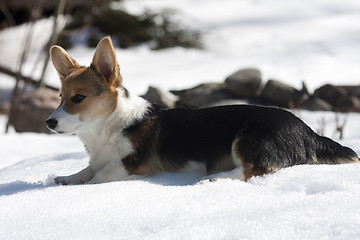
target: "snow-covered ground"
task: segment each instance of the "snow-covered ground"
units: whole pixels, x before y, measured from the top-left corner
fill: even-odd
[[[50,136],[43,134],[20,134],[12,133],[8,136],[0,135],[1,151],[0,159],[2,166],[0,170],[0,233],[3,239],[200,239],[360,239],[359,223],[360,219],[360,164],[340,165],[297,166],[281,170],[274,174],[254,178],[245,183],[238,180],[219,180],[215,182],[199,182],[202,176],[199,172],[175,173],[164,173],[159,176],[139,181],[117,182],[94,185],[66,186],[57,186],[52,182],[53,176],[76,173],[87,165],[88,157],[82,145],[76,137]],[[354,132],[358,133],[359,127],[353,128],[360,121],[360,115],[354,114],[349,118],[345,133],[346,139],[342,142],[360,153],[360,138],[355,136]],[[302,116],[310,123],[316,123],[325,113],[302,112]],[[325,131],[331,134],[334,126],[333,119],[329,116]]]
[[[88,157],[81,142],[74,136],[62,136],[30,133],[24,134],[11,133],[7,135],[3,134],[4,117],[0,117],[0,233],[1,239],[360,239],[360,164],[340,165],[298,166],[281,170],[275,174],[254,178],[246,183],[235,180],[219,180],[215,182],[199,182],[202,176],[198,171],[178,174],[164,173],[159,176],[139,181],[119,182],[94,185],[68,186],[56,186],[52,181],[54,176],[74,173],[87,166]],[[334,0],[273,1],[257,0],[232,1],[200,0],[167,1],[163,0],[134,0],[125,2],[125,7],[134,13],[147,7],[154,9],[169,7],[180,9],[185,22],[205,30],[205,50],[188,50],[177,48],[154,52],[143,46],[126,50],[116,49],[125,84],[134,94],[144,93],[149,85],[155,85],[165,90],[190,87],[205,81],[223,81],[226,76],[240,67],[257,66],[263,73],[264,80],[274,77],[299,87],[303,79],[312,90],[324,83],[343,84],[359,84],[360,40],[360,2],[347,0],[339,2]],[[296,113],[316,131],[323,128],[325,135],[336,138],[335,114],[329,113],[304,111]],[[19,30],[0,32],[0,63],[11,66],[17,61],[13,51],[21,46]],[[342,144],[352,147],[360,156],[360,114],[339,115],[340,122],[347,118]],[[69,52],[80,64],[89,65],[94,50],[79,46]],[[47,77],[47,83],[58,85],[58,79],[51,65]],[[0,74],[0,88],[12,87],[12,80]],[[25,73],[32,73],[35,57],[31,57],[24,67]],[[37,53],[44,42],[43,38],[39,38],[31,51]],[[36,67],[34,75],[40,74],[40,67]],[[51,25],[51,21],[43,21],[44,26]]]

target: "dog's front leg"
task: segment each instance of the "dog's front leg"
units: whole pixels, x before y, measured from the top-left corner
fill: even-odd
[[[54,180],[56,184],[71,185],[73,185],[85,183],[89,181],[95,176],[95,171],[94,173],[93,169],[89,166],[77,173],[69,176],[64,176],[56,177]]]
[[[109,162],[106,166],[97,172],[96,173],[92,180],[87,183],[91,184],[102,183],[116,181],[121,181],[132,180],[141,178],[141,176],[137,175],[130,175],[125,168],[122,162],[118,160],[117,161],[113,161]]]

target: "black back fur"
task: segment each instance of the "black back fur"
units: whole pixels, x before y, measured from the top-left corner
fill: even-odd
[[[181,109],[165,110],[153,104],[146,117],[125,129],[123,133],[135,142],[136,150],[131,159],[132,164],[140,165],[152,158],[158,159],[161,170],[174,171],[184,166],[189,160],[194,161],[205,162],[209,174],[219,170],[223,171],[228,169],[217,169],[219,160],[231,161],[231,153],[233,141],[237,139],[236,147],[241,156],[243,161],[251,163],[259,170],[266,172],[272,169],[278,169],[299,164],[334,164],[358,161],[358,157],[354,151],[337,143],[330,139],[317,134],[298,118],[291,113],[282,109],[247,105],[212,107],[197,110]]]

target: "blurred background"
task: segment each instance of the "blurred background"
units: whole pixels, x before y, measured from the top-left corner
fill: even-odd
[[[245,103],[278,106],[294,110],[299,109],[315,111],[360,112],[360,2],[347,0],[339,2],[332,0],[305,0],[296,2],[283,0],[245,0],[241,1],[227,0],[70,0],[0,0],[0,123],[2,132],[12,129],[18,132],[40,132],[49,133],[44,124],[46,119],[59,103],[58,93],[60,82],[49,59],[49,49],[51,45],[58,44],[67,50],[73,58],[83,65],[89,65],[95,48],[100,39],[109,35],[113,41],[125,86],[133,93],[169,108],[177,107],[197,108],[222,104]],[[347,121],[337,118],[336,128],[342,129]]]

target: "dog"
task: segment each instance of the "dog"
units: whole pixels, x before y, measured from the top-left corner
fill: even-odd
[[[110,37],[105,37],[99,43],[95,51],[90,67],[80,66],[63,48],[54,45],[50,51],[52,61],[61,81],[61,104],[46,121],[47,128],[58,134],[78,135],[84,144],[90,156],[89,166],[74,175],[55,177],[55,183],[63,184],[104,183],[104,182],[130,180],[155,175],[163,171],[174,172],[197,168],[206,170],[207,179],[232,178],[246,181],[252,177],[274,172],[282,168],[303,164],[338,164],[360,162],[357,154],[352,150],[328,138],[319,135],[293,114],[283,109],[250,105],[238,105],[213,107],[194,110],[177,108],[173,109],[165,109],[142,98],[131,94],[123,85],[113,46]]]

